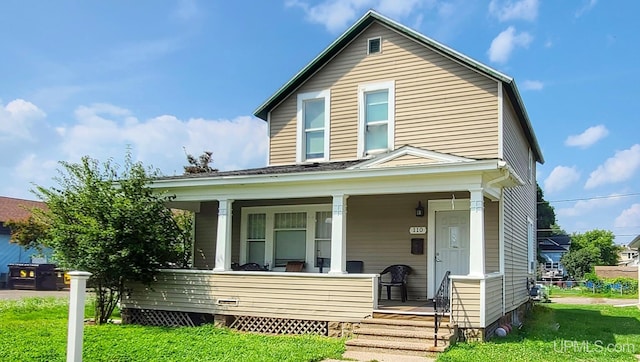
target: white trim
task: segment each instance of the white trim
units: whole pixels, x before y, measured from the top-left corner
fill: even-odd
[[[410,146],[404,146],[402,147],[387,153],[374,156],[373,158],[357,164],[348,168],[349,169],[360,169],[367,168],[385,163],[406,155],[409,155],[437,161],[435,163],[471,162],[475,160],[467,158],[450,155],[428,150],[425,150]]]
[[[258,206],[242,207],[241,216],[240,257],[241,264],[247,261],[246,249],[247,240],[246,227],[249,214],[265,213],[265,259],[263,264],[268,264],[271,270],[280,271],[284,271],[284,267],[276,267],[274,260],[275,255],[274,244],[274,229],[273,225],[274,219],[274,214],[278,212],[305,212],[307,215],[307,219],[305,253],[305,271],[310,272],[319,273],[319,268],[315,267],[315,213],[323,211],[327,212],[331,210],[331,204],[306,204],[302,205],[288,205]]]
[[[296,163],[309,162],[320,162],[329,160],[330,142],[329,138],[330,136],[330,89],[318,91],[301,93],[297,95],[297,111],[296,115],[297,121],[296,152]],[[303,106],[305,101],[315,99],[323,99],[324,103],[324,113],[325,117],[324,122],[324,140],[323,158],[307,159],[306,156],[306,149],[304,141],[306,136],[305,131],[305,124],[303,110]]]
[[[230,270],[231,263],[232,235],[232,205],[234,200],[222,198],[218,200],[218,218],[216,238],[216,254],[214,271],[223,271]]]
[[[498,147],[498,159],[504,159],[504,110],[503,87],[503,83],[499,81],[497,82],[498,88]]]
[[[501,190],[499,201],[499,271],[503,276],[505,272],[505,244],[504,209],[504,194]],[[506,278],[503,278],[502,283],[502,315],[506,314],[505,313],[506,301]]]
[[[267,146],[266,163],[264,163],[268,166],[271,166],[270,158],[271,154],[270,155],[271,147],[271,112],[270,110],[267,114]]]
[[[534,160],[532,151],[530,147],[528,149],[528,171],[527,180],[529,184],[533,184],[534,180]]]
[[[395,80],[390,81],[371,83],[359,85],[358,90],[358,141],[357,145],[358,157],[365,157],[372,154],[384,152],[394,149],[395,129]],[[364,95],[368,92],[378,91],[381,90],[388,90],[388,118],[386,122],[387,124],[387,148],[385,149],[365,151],[365,99]]]
[[[367,55],[371,55],[382,54],[382,36],[375,36],[377,37],[372,37],[367,39]],[[377,39],[379,40],[379,51],[375,53],[370,53],[370,41]]]
[[[348,195],[342,194],[337,194],[332,196],[332,218],[331,249],[331,261],[329,275],[342,274],[346,273],[346,241],[347,219],[347,201]]]
[[[527,270],[528,274],[534,274],[536,270],[535,269],[536,262],[535,251],[535,243],[536,239],[535,234],[535,229],[533,220],[527,215]]]
[[[427,294],[427,298],[430,299],[434,298],[438,281],[435,280],[436,267],[435,254],[435,231],[436,227],[435,222],[435,215],[436,211],[459,210],[470,210],[470,199],[456,199],[453,201],[450,199],[442,199],[440,200],[428,200],[427,207],[428,216],[427,225]]]
[[[482,188],[478,188],[474,189],[470,189],[470,199],[469,236],[469,275],[485,275],[485,257],[486,251],[484,219],[485,210],[484,209],[484,194]]]

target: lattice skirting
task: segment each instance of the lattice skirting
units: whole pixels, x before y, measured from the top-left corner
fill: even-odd
[[[291,319],[277,318],[242,316],[235,316],[235,320],[230,327],[240,331],[253,332],[269,334],[309,334],[328,335],[328,322],[324,321],[318,321]]]
[[[197,326],[205,323],[209,323],[213,321],[213,316],[199,313],[192,313],[173,311],[125,308],[121,310],[122,319],[124,324],[133,324],[155,326],[168,326],[172,327],[183,326]]]

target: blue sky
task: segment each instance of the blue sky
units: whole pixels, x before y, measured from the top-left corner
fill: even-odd
[[[538,181],[556,210],[560,226],[569,232],[582,232],[598,228],[614,231],[617,243],[627,243],[640,232],[640,117],[636,110],[640,94],[640,21],[640,2],[583,0],[565,1],[511,0],[476,1],[456,0],[397,0],[165,1],[120,1],[98,2],[61,0],[54,2],[4,1],[0,18],[0,124],[0,195],[31,199],[32,184],[49,185],[60,160],[76,162],[84,154],[100,160],[121,160],[129,144],[135,158],[162,170],[166,175],[181,174],[186,152],[197,155],[206,150],[214,151],[214,165],[223,170],[263,166],[266,162],[266,125],[252,116],[252,111],[368,10],[372,8],[516,79],[547,163],[538,167]]]

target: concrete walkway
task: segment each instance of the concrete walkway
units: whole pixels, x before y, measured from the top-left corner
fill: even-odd
[[[347,351],[342,355],[343,360],[328,359],[321,362],[345,362],[345,360],[349,361],[366,362],[376,361],[377,362],[432,362],[436,360],[432,358],[415,356],[395,354],[390,354],[374,352]]]
[[[638,299],[628,299],[606,298],[577,297],[555,297],[551,296],[551,303],[564,304],[605,304],[617,306],[634,305],[638,305]]]

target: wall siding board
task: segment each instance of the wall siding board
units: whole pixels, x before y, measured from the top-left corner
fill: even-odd
[[[122,300],[122,308],[145,308],[205,313],[329,321],[357,322],[372,313],[373,305],[373,277],[369,278],[290,276],[284,276],[264,274],[248,275],[218,274],[207,273],[200,274],[163,271],[150,289],[138,284],[132,284],[130,296]],[[215,302],[220,299],[238,300],[238,306],[219,305]]]
[[[461,328],[477,328],[481,327],[480,314],[480,280],[452,280],[451,288],[451,319]]]
[[[502,317],[502,303],[503,281],[503,277],[498,277],[485,280],[485,327],[490,325],[497,320]]]
[[[331,129],[330,152],[332,160],[357,159],[358,85],[379,81],[394,80],[396,100],[395,133],[395,147],[409,144],[415,147],[472,158],[496,158],[498,149],[498,123],[497,82],[464,67],[453,61],[410,40],[375,22],[296,91],[271,112],[271,138],[269,162],[274,165],[295,163],[295,148],[290,146],[296,144],[296,94],[331,88]],[[366,50],[367,38],[382,35],[382,54],[367,57]],[[474,132],[469,132],[469,125],[478,126]]]
[[[206,269],[210,270],[214,268],[216,247],[218,205],[217,201],[201,202],[200,212],[195,213],[195,238],[193,251],[194,268],[199,269]]]
[[[528,273],[527,224],[527,216],[533,221],[535,229],[536,211],[536,187],[535,182],[529,182],[528,169],[528,144],[514,110],[508,99],[503,99],[504,130],[504,158],[520,177],[525,181],[525,185],[505,189],[503,194],[505,206],[504,213],[505,293],[506,312],[511,311],[529,300],[526,286],[527,279],[533,276]],[[533,172],[535,176],[535,162]]]

